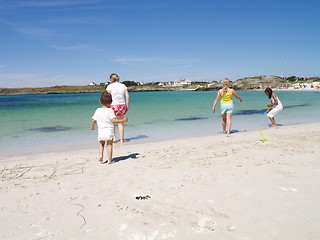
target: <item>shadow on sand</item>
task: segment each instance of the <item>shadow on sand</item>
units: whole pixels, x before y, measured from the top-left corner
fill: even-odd
[[[134,153],[130,154],[126,156],[122,156],[113,158],[113,162],[118,162],[130,159],[136,159],[138,158],[140,154],[138,153]]]
[[[246,130],[240,131],[236,129],[234,129],[230,131],[230,135],[231,134],[242,132],[246,132]],[[222,131],[218,133],[220,134],[225,134],[222,132]]]

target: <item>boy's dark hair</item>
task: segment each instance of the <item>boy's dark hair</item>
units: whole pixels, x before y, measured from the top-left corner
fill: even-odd
[[[106,105],[108,105],[112,103],[112,95],[108,92],[106,91],[102,93],[100,97],[100,100],[101,104]]]
[[[269,99],[271,99],[273,91],[272,90],[270,87],[267,87],[264,92],[268,95]]]

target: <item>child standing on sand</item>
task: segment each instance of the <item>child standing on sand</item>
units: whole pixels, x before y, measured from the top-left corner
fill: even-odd
[[[283,106],[277,95],[274,93],[270,87],[267,87],[264,92],[271,100],[271,104],[269,104],[266,106],[270,109],[267,110],[268,114],[267,115],[269,118],[272,124],[271,127],[277,127],[277,125],[275,121],[274,116],[278,113],[283,110]]]
[[[223,88],[219,90],[213,104],[212,108],[212,112],[215,113],[215,107],[220,97],[221,99],[220,103],[221,103],[222,124],[223,133],[227,134],[228,137],[230,134],[232,122],[232,114],[234,106],[232,96],[234,96],[241,102],[242,102],[242,98],[238,95],[234,89],[230,88],[230,82],[228,78],[226,78],[222,80],[222,82]]]
[[[102,107],[97,109],[92,117],[91,131],[92,130],[97,122],[98,128],[99,153],[99,162],[105,164],[103,163],[107,163],[112,164],[113,143],[114,133],[114,123],[121,123],[129,121],[127,118],[117,119],[113,111],[110,107],[112,102],[112,95],[106,91],[101,94],[100,98],[100,102]],[[107,143],[107,147],[108,159],[105,161],[103,160],[105,143]]]

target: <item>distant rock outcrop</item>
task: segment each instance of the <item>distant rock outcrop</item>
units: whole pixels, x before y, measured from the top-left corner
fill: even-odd
[[[285,84],[286,82],[286,80],[280,77],[276,76],[260,76],[256,77],[248,77],[240,79],[232,83],[232,86],[236,89],[243,90],[262,89],[269,87],[274,88],[279,87]]]
[[[129,88],[128,86],[128,91],[131,92],[140,92],[157,91],[175,91],[178,89],[174,88],[157,87],[151,86],[142,86],[144,87],[138,86],[130,86]]]

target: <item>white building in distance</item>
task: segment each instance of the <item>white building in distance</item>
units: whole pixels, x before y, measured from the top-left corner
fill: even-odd
[[[177,79],[179,80],[175,80],[173,83],[173,86],[184,86],[191,85],[191,81],[187,79]]]

